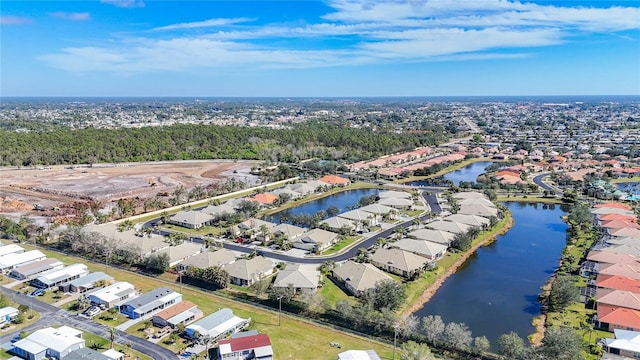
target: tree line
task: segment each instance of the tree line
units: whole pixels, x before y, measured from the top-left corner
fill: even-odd
[[[439,131],[401,134],[320,122],[314,121],[290,126],[282,129],[229,126],[180,124],[163,127],[153,127],[109,129],[56,127],[28,132],[18,132],[0,129],[0,165],[23,166],[63,164],[102,163],[227,158],[290,162],[317,157],[327,159],[354,161],[422,146],[435,145],[447,139],[447,132]]]

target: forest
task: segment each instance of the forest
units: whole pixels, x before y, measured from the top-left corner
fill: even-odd
[[[31,166],[38,165],[107,163],[153,161],[206,159],[248,159],[292,163],[303,159],[318,158],[351,162],[423,146],[430,146],[446,141],[449,135],[440,124],[418,132],[404,133],[350,127],[344,124],[313,121],[277,129],[261,127],[251,127],[183,124],[161,127],[104,129],[86,128],[80,129],[58,126],[23,132],[0,129],[0,166]]]

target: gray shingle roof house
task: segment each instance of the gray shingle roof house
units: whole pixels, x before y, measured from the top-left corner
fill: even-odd
[[[213,219],[212,215],[199,211],[181,211],[170,217],[170,223],[183,227],[193,229],[198,229],[206,225],[210,225]]]
[[[359,210],[361,209],[356,209],[337,215],[338,217],[347,219],[356,222],[367,222],[368,225],[376,225],[380,219],[380,216],[376,214]]]
[[[204,251],[196,255],[192,256],[181,262],[177,266],[178,270],[182,271],[192,266],[203,269],[214,266],[222,266],[236,262],[236,255],[231,251],[227,249],[220,249],[215,251]]]
[[[354,295],[357,295],[367,290],[375,287],[376,283],[386,280],[393,280],[391,277],[371,264],[367,263],[357,263],[350,260],[334,268],[333,273],[333,277],[338,283],[342,284],[347,291]]]
[[[371,204],[359,208],[360,212],[361,211],[367,212],[382,216],[383,215],[397,212],[397,210],[393,208],[384,205],[378,204]]]
[[[460,206],[460,208],[457,213],[460,214],[465,214],[476,215],[484,217],[498,216],[498,209],[495,207],[490,207],[483,204],[465,204]]]
[[[420,229],[410,232],[408,235],[411,237],[415,237],[416,239],[429,241],[445,245],[449,245],[455,238],[455,234],[448,232],[440,230],[426,229]]]
[[[269,260],[261,256],[257,256],[249,260],[245,259],[240,259],[230,264],[224,266],[224,268],[229,274],[231,283],[241,286],[249,286],[258,281],[273,273],[273,263]]]
[[[478,192],[471,191],[469,192],[465,192],[455,193],[451,196],[457,199],[487,199],[486,195],[483,194]]]
[[[448,232],[456,234],[466,233],[472,227],[465,224],[449,221],[437,220],[426,224],[426,226],[435,230],[439,230]]]
[[[424,257],[399,249],[386,249],[378,249],[371,257],[371,263],[377,267],[384,270],[407,278],[411,277],[413,271],[421,270],[423,267],[429,260]]]
[[[157,251],[157,253],[165,253],[169,256],[169,260],[170,266],[174,266],[188,258],[197,254],[202,251],[202,245],[197,243],[189,242],[184,242],[176,246],[171,246],[161,250]]]
[[[482,228],[483,227],[489,226],[490,222],[487,218],[475,215],[467,214],[453,214],[444,218],[443,220],[456,222],[468,225]]]
[[[107,283],[111,283],[114,279],[110,276],[102,272],[94,272],[71,281],[65,284],[59,285],[59,290],[65,292],[78,292],[82,293],[94,288],[96,283],[103,281]]]
[[[43,272],[48,271],[54,269],[60,269],[64,267],[63,263],[57,259],[51,258],[46,258],[48,259],[41,260],[17,267],[12,270],[10,274],[11,276],[20,280],[23,280],[31,278]]]
[[[437,260],[443,257],[447,249],[447,245],[439,244],[434,242],[423,240],[419,240],[409,239],[405,238],[390,244],[390,248],[395,248],[413,253],[424,257],[430,260]]]
[[[306,250],[315,250],[319,252],[323,251],[337,242],[338,238],[338,234],[328,231],[316,228],[309,231],[303,234],[296,239],[292,243],[293,247]]]
[[[305,265],[288,263],[284,270],[279,271],[273,285],[276,288],[286,288],[291,286],[295,289],[297,293],[312,293],[316,291],[320,280],[320,272],[312,265]]]
[[[272,235],[276,236],[280,234],[285,235],[291,241],[297,238],[307,231],[307,229],[289,224],[283,223],[277,225],[271,229]]]
[[[380,199],[390,198],[405,199],[411,199],[411,194],[408,193],[403,191],[395,191],[392,190],[388,191],[384,191],[379,193],[378,195]]]
[[[338,232],[343,228],[349,229],[349,231],[353,231],[356,229],[356,225],[353,221],[343,218],[335,216],[336,217],[331,217],[324,220],[320,222],[321,226],[325,225],[327,229]]]
[[[133,319],[145,316],[157,310],[162,309],[182,301],[182,295],[165,286],[161,288],[158,288],[151,291],[138,297],[128,301],[119,307],[121,313],[122,313]]]
[[[86,265],[80,263],[76,263],[60,269],[47,271],[42,273],[30,282],[32,285],[39,288],[46,289],[63,284],[86,275],[90,273]]]
[[[398,209],[404,209],[409,208],[413,205],[413,201],[409,199],[403,198],[394,198],[390,197],[388,198],[381,198],[378,202],[378,204],[387,206]]]

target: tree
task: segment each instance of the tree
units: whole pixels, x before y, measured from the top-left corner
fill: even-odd
[[[547,329],[541,345],[536,351],[546,359],[569,360],[578,360],[583,359],[581,354],[582,346],[582,340],[576,332],[568,328],[558,328],[552,327]]]
[[[415,315],[409,314],[401,317],[398,321],[396,325],[397,326],[398,334],[401,338],[407,339],[411,334],[416,332],[420,323],[419,319]]]
[[[147,270],[156,273],[162,273],[168,270],[170,266],[170,259],[168,253],[153,253],[145,258],[143,264]]]
[[[388,279],[390,280],[383,280],[376,283],[373,289],[370,289],[362,294],[361,299],[362,303],[369,305],[374,309],[380,310],[384,309],[395,310],[403,304],[407,296],[406,291],[403,285],[394,280]]]
[[[413,341],[409,341],[401,345],[400,360],[428,360],[435,359],[431,352],[430,348],[426,344],[418,343]]]
[[[499,353],[510,359],[514,359],[517,358],[524,352],[525,348],[524,340],[515,332],[508,332],[510,333],[500,335],[498,339]]]
[[[566,275],[558,275],[553,282],[549,297],[549,304],[552,311],[561,311],[568,306],[579,300],[579,291],[572,276]]]
[[[443,337],[445,344],[456,349],[463,350],[470,348],[473,339],[472,334],[468,327],[465,324],[452,322],[446,325],[444,332]]]
[[[445,325],[440,315],[430,315],[423,318],[421,325],[422,330],[425,334],[426,339],[430,342],[434,344],[442,338],[445,329]]]
[[[335,261],[329,260],[331,261],[325,261],[320,265],[318,269],[321,273],[322,274],[326,276],[330,274],[334,268],[335,266]]]
[[[30,311],[30,307],[26,305],[22,304],[18,306],[18,309],[20,313],[28,313],[26,312]]]
[[[84,295],[80,295],[77,300],[76,305],[77,310],[80,311],[84,311],[90,305],[90,301],[88,297]]]
[[[486,352],[490,349],[491,345],[489,340],[484,336],[479,336],[481,337],[475,337],[473,341],[473,346],[476,351],[480,353]]]
[[[361,263],[365,263],[369,262],[370,256],[370,255],[366,248],[362,247],[361,246],[358,250],[356,257],[354,259],[355,262]]]

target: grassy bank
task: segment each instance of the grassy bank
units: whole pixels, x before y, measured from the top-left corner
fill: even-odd
[[[472,158],[463,160],[457,163],[451,165],[433,174],[425,176],[412,176],[400,179],[397,179],[392,182],[397,183],[401,184],[413,181],[417,181],[429,179],[438,177],[446,174],[453,171],[458,170],[476,162],[481,162],[490,161],[497,162],[490,158],[484,157],[482,158]]]
[[[507,196],[501,195],[497,195],[497,202],[515,202],[532,203],[555,204],[563,204],[562,200],[558,198],[553,198],[538,196],[517,196],[511,195]]]

